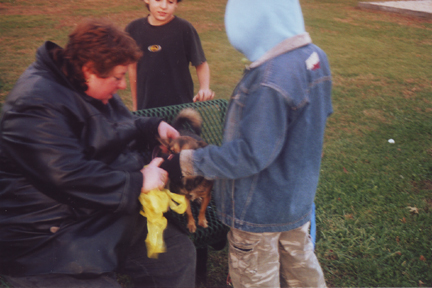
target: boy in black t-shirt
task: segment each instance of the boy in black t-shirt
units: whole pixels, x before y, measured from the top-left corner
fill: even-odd
[[[174,15],[177,5],[182,0],[144,0],[150,13],[147,17],[136,19],[127,25],[126,30],[137,43],[144,53],[143,57],[136,64],[132,64],[129,68],[129,76],[134,110],[180,104],[192,102],[210,100],[214,98],[214,92],[209,88],[210,80],[210,70],[204,54],[198,34],[195,29],[189,22]],[[199,84],[199,92],[194,96],[193,82],[189,69],[190,62],[196,68]]]

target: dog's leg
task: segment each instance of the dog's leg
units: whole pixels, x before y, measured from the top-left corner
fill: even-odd
[[[187,208],[186,212],[188,219],[188,223],[187,225],[188,229],[191,233],[195,233],[196,229],[196,225],[192,212],[191,207],[191,203],[190,199],[187,198]]]
[[[200,211],[198,217],[198,225],[203,226],[201,227],[207,228],[208,226],[205,214],[207,207],[210,202],[211,198],[211,194],[212,184],[209,188],[209,190],[206,197],[204,197],[201,204]]]

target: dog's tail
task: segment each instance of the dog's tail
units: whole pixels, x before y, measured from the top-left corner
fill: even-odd
[[[195,110],[191,108],[188,108],[181,110],[179,114],[177,115],[172,124],[173,127],[178,130],[184,129],[184,127],[188,127],[184,124],[188,124],[195,134],[199,135],[201,134],[202,120],[202,119],[199,113]]]

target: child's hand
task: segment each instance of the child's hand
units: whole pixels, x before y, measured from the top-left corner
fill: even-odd
[[[215,94],[215,92],[210,89],[200,89],[193,99],[193,102],[198,102],[211,100],[214,98]]]

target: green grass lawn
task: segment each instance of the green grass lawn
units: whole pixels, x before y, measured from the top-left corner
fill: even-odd
[[[334,113],[330,118],[327,126],[320,181],[316,197],[317,231],[316,252],[324,270],[328,285],[332,287],[432,287],[432,67],[432,21],[357,9],[357,0],[301,0],[307,29],[315,43],[327,52],[332,69],[334,85],[333,92]],[[74,24],[84,17],[107,17],[123,28],[130,21],[147,13],[143,3],[137,0],[77,0],[69,1],[41,0],[0,0],[0,101],[2,102],[19,76],[33,60],[35,51],[45,40],[52,40],[63,46]],[[226,1],[185,0],[180,3],[177,15],[190,21],[199,32],[211,70],[211,87],[219,98],[228,98],[235,85],[241,76],[244,65],[243,56],[231,47],[225,35],[223,17]],[[226,250],[211,251],[208,266],[209,272],[208,287],[223,287],[227,273]],[[128,89],[120,94],[130,108],[131,102]],[[0,280],[0,287],[6,287]],[[388,143],[391,138],[395,143]]]

